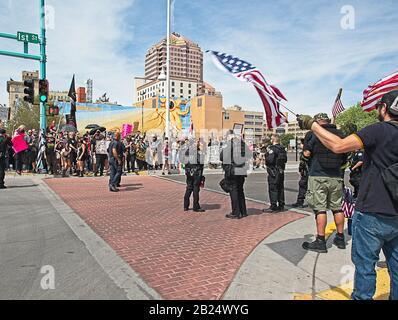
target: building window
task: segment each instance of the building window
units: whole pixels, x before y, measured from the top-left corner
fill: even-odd
[[[175,86],[175,84],[176,83],[172,82],[172,86]]]
[[[172,87],[172,93],[176,92],[175,91],[174,87],[173,89]]]
[[[190,84],[188,84],[188,87],[191,88],[193,86]]]
[[[230,116],[229,113],[224,113],[224,120],[230,120]]]
[[[180,83],[180,87],[182,88],[183,87],[183,83]]]
[[[156,105],[157,99],[153,99],[152,102],[152,108],[156,108]]]
[[[181,88],[180,93],[183,94],[183,89],[182,90]]]

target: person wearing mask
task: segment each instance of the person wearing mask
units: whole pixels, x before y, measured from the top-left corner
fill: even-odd
[[[120,132],[116,132],[112,141],[109,146],[109,159],[110,171],[109,188],[111,192],[117,192],[120,190],[116,187],[120,186],[121,178],[123,171],[123,154],[124,150],[123,145],[121,141],[121,136]]]
[[[241,137],[235,136],[233,131],[231,130],[228,134],[227,140],[223,146],[220,156],[224,172],[224,178],[225,184],[228,186],[231,202],[232,213],[226,215],[226,218],[231,219],[241,219],[248,216],[247,212],[245,195],[244,190],[244,185],[247,173],[249,167],[248,164],[251,157],[251,153],[248,146]]]
[[[62,175],[62,177],[67,177],[67,173],[71,168],[71,157],[72,149],[69,144],[68,142],[64,142],[62,147],[61,154]]]
[[[325,147],[338,154],[350,152],[357,150],[364,150],[364,154],[361,184],[356,203],[356,211],[353,217],[352,260],[355,266],[354,287],[351,299],[358,300],[372,300],[376,290],[376,265],[379,259],[380,250],[383,250],[391,280],[390,293],[390,300],[398,300],[398,165],[398,91],[392,91],[383,95],[376,105],[379,123],[369,125],[355,134],[342,138],[326,129],[309,116],[302,115],[298,116],[299,125],[303,129],[310,129]]]
[[[186,182],[186,191],[184,197],[184,211],[189,211],[190,202],[190,198],[193,193],[193,212],[205,212],[205,210],[201,208],[200,203],[200,186],[204,178],[203,174],[204,168],[204,155],[202,152],[200,143],[199,139],[196,143],[193,138],[185,150],[184,157],[185,168]]]
[[[269,208],[262,210],[266,213],[270,213],[283,212],[285,204],[284,185],[284,172],[287,161],[287,154],[286,150],[280,143],[280,139],[279,135],[275,134],[271,138],[271,145],[267,149],[266,158],[266,162],[268,177],[268,183],[269,197],[271,205]]]

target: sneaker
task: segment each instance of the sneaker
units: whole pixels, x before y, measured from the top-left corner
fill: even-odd
[[[333,244],[339,248],[340,249],[346,249],[346,245],[344,235],[343,237],[337,236],[339,235],[336,235],[333,241]]]
[[[311,243],[308,242],[304,242],[302,245],[303,249],[310,251],[313,251],[319,253],[327,253],[326,241],[324,240],[322,240],[317,237],[316,240]]]

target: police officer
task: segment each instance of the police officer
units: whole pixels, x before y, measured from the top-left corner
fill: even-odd
[[[303,208],[307,207],[304,203],[305,200],[308,187],[308,183],[309,163],[309,158],[305,157],[303,151],[302,152],[301,150],[300,155],[299,172],[301,177],[299,181],[299,190],[297,199],[296,203],[292,204],[292,207],[299,208]],[[305,139],[301,139],[301,149],[303,150],[304,148],[304,143]]]
[[[119,192],[118,185],[120,188],[120,184],[123,168],[123,159],[124,147],[121,141],[121,136],[120,132],[116,132],[113,140],[109,146],[109,157],[110,173],[109,188],[111,192]]]
[[[251,153],[246,143],[239,137],[234,135],[233,131],[229,131],[228,136],[228,141],[226,142],[220,155],[220,159],[223,165],[223,169],[225,173],[225,180],[228,186],[231,202],[232,212],[226,215],[226,218],[231,219],[240,219],[248,216],[247,212],[245,195],[244,190],[244,185],[247,174],[249,160],[251,157]]]
[[[350,181],[349,179],[350,184],[354,187],[354,193],[353,195],[355,199],[358,197],[359,188],[361,180],[362,174],[362,168],[364,161],[364,151],[362,150],[356,150],[353,154],[351,161],[350,172]]]
[[[271,205],[270,207],[263,210],[263,212],[267,213],[271,213],[280,212],[284,211],[285,202],[284,189],[284,172],[287,160],[287,155],[286,150],[280,143],[280,138],[277,134],[273,134],[271,138],[271,145],[267,149],[266,159],[266,163],[268,175],[268,179],[269,197]]]
[[[5,173],[6,167],[6,162],[7,152],[10,145],[11,144],[9,139],[7,139],[5,130],[0,128],[0,189],[6,189],[6,187],[4,184]]]
[[[201,207],[199,203],[199,198],[200,186],[204,178],[203,174],[204,168],[204,155],[201,149],[200,140],[195,143],[194,138],[190,142],[189,147],[185,151],[185,156],[183,159],[185,165],[186,183],[187,184],[184,199],[184,211],[189,211],[190,198],[193,193],[193,212],[206,212]]]

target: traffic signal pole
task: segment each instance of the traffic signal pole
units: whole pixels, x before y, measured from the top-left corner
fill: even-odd
[[[10,39],[18,41],[23,42],[23,49],[24,53],[11,52],[7,51],[0,50],[0,55],[12,57],[40,61],[40,79],[42,80],[46,79],[46,63],[47,59],[46,54],[46,40],[45,17],[45,0],[40,0],[40,37],[37,41],[37,35],[20,32],[16,35],[9,34],[5,33],[0,33],[0,38]],[[46,103],[40,102],[40,129],[45,130],[46,128]],[[35,44],[39,43],[40,47],[40,55],[32,55],[28,53],[28,47],[29,43]]]
[[[40,64],[40,79],[42,80],[46,79],[46,62],[47,58],[46,53],[46,40],[45,17],[45,0],[40,0],[40,27],[41,31],[40,42],[40,53],[41,57]],[[46,120],[46,102],[44,102],[40,101],[40,128],[44,133],[47,127]]]

